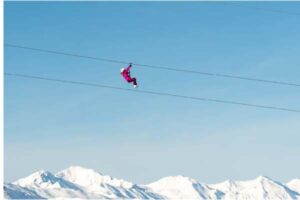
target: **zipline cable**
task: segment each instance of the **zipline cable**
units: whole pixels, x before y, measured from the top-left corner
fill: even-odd
[[[300,87],[300,84],[294,83],[289,82],[277,81],[262,79],[247,77],[234,75],[217,73],[205,72],[190,70],[179,68],[174,68],[163,66],[151,65],[136,63],[132,63],[135,65],[147,68],[158,69],[164,70],[181,72],[186,73],[190,73],[202,75],[218,77],[243,80],[260,82],[274,84],[291,86]],[[130,62],[117,60],[98,57],[87,56],[83,55],[64,52],[52,50],[43,49],[24,46],[13,44],[5,43],[4,45],[8,47],[23,49],[28,50],[37,51],[47,53],[56,54],[81,58],[95,60],[114,63],[123,64],[127,64]]]
[[[7,76],[11,76],[24,78],[42,80],[56,82],[68,84],[80,85],[92,87],[103,88],[118,90],[133,92],[139,93],[143,93],[156,95],[173,97],[180,98],[195,100],[202,101],[216,102],[217,103],[231,104],[243,106],[260,108],[276,110],[300,113],[300,110],[291,108],[286,108],[273,106],[263,105],[254,104],[239,102],[224,100],[210,98],[198,97],[188,96],[169,93],[158,92],[145,90],[130,89],[118,87],[99,84],[93,83],[83,82],[77,81],[67,80],[52,78],[38,76],[22,74],[12,73],[4,73],[6,77]]]

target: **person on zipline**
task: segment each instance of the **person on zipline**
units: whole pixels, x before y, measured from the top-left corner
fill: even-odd
[[[137,83],[136,78],[132,78],[130,75],[130,70],[132,66],[131,62],[128,67],[125,69],[126,68],[122,68],[120,69],[121,73],[121,74],[128,83],[134,82],[133,83],[133,87],[135,88],[137,87]]]

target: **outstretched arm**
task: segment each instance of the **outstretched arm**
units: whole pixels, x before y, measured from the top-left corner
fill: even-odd
[[[124,70],[129,71],[130,71],[130,69],[132,66],[131,62],[128,67]]]

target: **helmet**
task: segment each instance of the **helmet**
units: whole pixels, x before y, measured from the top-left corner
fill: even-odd
[[[120,70],[121,74],[125,69],[123,68],[121,68]]]

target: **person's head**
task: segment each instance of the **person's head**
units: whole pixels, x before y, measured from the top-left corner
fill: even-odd
[[[122,74],[125,69],[123,68],[122,68],[121,67],[120,71]]]

